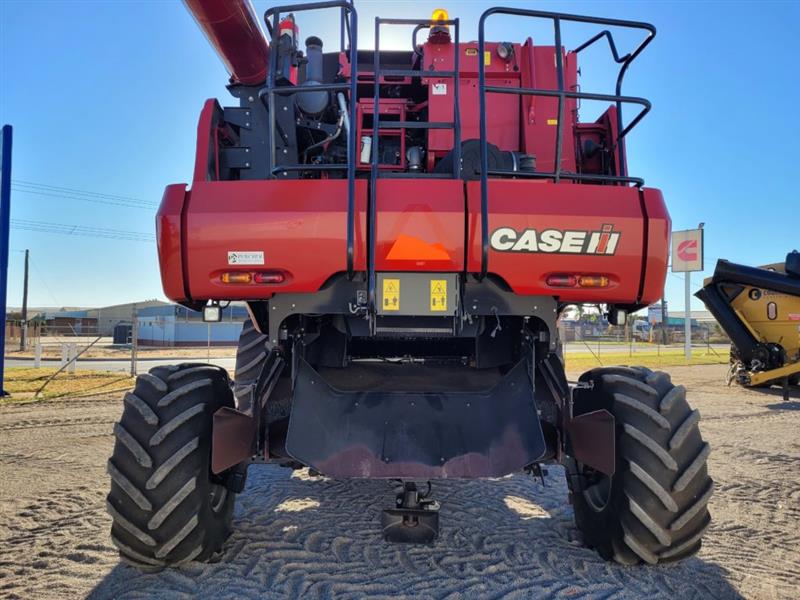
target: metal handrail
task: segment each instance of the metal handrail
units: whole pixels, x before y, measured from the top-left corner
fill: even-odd
[[[497,7],[486,10],[480,17],[479,27],[478,56],[485,56],[485,22],[490,16],[500,14],[545,19],[553,21],[555,42],[554,47],[558,90],[544,90],[532,88],[501,88],[494,86],[486,87],[485,61],[479,59],[479,105],[481,172],[481,268],[479,278],[483,279],[488,273],[489,240],[488,221],[488,175],[521,175],[504,171],[489,171],[488,162],[486,107],[486,93],[508,93],[522,95],[558,97],[558,113],[555,146],[555,170],[551,173],[531,173],[524,176],[553,179],[558,182],[562,177],[573,180],[594,180],[618,183],[634,183],[640,186],[644,183],[641,179],[627,177],[625,163],[623,138],[649,112],[651,105],[645,98],[621,96],[623,79],[630,64],[652,40],[656,33],[655,27],[648,23],[515,8]],[[618,153],[618,176],[601,176],[564,173],[561,168],[565,98],[612,101],[617,105],[617,138],[613,144]],[[566,90],[564,84],[564,59],[561,32],[561,21],[584,23],[645,30],[649,33],[634,51],[623,56],[619,55],[611,33],[607,30],[600,32],[571,52],[576,54],[603,38],[607,40],[615,62],[622,65],[617,77],[615,95],[596,94]],[[622,108],[623,103],[634,103],[644,107],[627,127],[623,127]]]
[[[280,169],[275,168],[276,137],[275,95],[288,95],[305,91],[302,86],[275,88],[275,74],[277,70],[277,52],[273,51],[277,47],[279,28],[279,16],[284,13],[336,8],[341,8],[341,27],[347,29],[351,69],[357,69],[357,33],[358,29],[357,12],[351,0],[328,0],[321,2],[283,6],[268,8],[264,15],[264,20],[269,30],[271,51],[269,58],[269,67],[266,84],[266,93],[268,97],[269,129],[270,150],[268,176],[273,178],[278,171],[320,170],[311,165],[281,165]],[[350,83],[332,84],[323,84],[314,86],[314,91],[350,90],[349,120],[352,125],[347,139],[347,206],[346,263],[348,276],[351,280],[355,274],[354,267],[356,142],[355,127],[357,112],[357,77],[351,76]],[[340,49],[344,52],[345,40],[345,31],[340,31]],[[333,165],[325,165],[329,171]]]

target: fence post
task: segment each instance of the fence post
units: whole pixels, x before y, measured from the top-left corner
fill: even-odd
[[[134,304],[132,308],[131,344],[131,364],[130,373],[131,377],[135,377],[137,374],[137,355],[138,333],[138,325],[136,304]]]
[[[34,346],[34,368],[41,368],[41,362],[42,346],[40,341],[37,341]]]
[[[63,367],[67,364],[68,358],[68,351],[67,344],[63,343],[62,343],[60,347],[61,347],[61,357],[60,366]]]
[[[68,357],[67,359],[69,362],[67,369],[68,373],[76,373],[77,357],[77,343],[71,343],[67,345],[68,353]]]

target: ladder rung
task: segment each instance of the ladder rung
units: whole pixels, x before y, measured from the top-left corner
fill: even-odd
[[[323,83],[313,86],[298,85],[296,86],[285,86],[269,88],[267,90],[268,94],[283,95],[290,95],[304,92],[333,91],[341,91],[350,89],[350,83]]]
[[[427,71],[408,69],[379,69],[378,74],[382,76],[412,77],[449,78],[457,77],[457,73],[453,71]]]
[[[273,168],[272,174],[276,174],[285,171],[322,171],[339,170],[343,171],[348,169],[348,164],[308,164],[304,165],[298,164],[288,164],[286,165],[278,165]]]
[[[379,129],[450,129],[454,129],[454,124],[450,122],[430,122],[389,121],[379,120],[378,125]]]
[[[421,179],[454,179],[453,173],[432,173],[410,172],[393,172],[385,171],[383,172],[379,172],[378,177],[382,179],[404,179],[408,178]]]

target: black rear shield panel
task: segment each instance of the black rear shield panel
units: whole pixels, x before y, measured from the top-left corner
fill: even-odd
[[[346,392],[334,389],[306,362],[300,358],[286,445],[287,451],[292,457],[325,475],[337,478],[395,478],[418,479],[499,477],[517,471],[539,459],[545,452],[545,442],[538,417],[526,361],[521,361],[491,390],[480,392]]]

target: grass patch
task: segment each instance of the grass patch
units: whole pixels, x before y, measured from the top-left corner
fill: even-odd
[[[625,352],[601,352],[595,355],[588,353],[567,353],[565,358],[566,368],[572,371],[585,370],[601,366],[626,365],[634,365],[655,368],[678,366],[685,366],[719,364],[729,364],[729,356],[725,354],[719,354],[694,351],[691,359],[687,360],[682,349],[662,349],[660,353],[655,350],[651,351],[638,351],[633,353]]]
[[[11,393],[10,397],[0,399],[0,403],[13,403],[26,402],[43,399],[53,399],[67,396],[74,397],[91,396],[122,392],[133,388],[134,379],[125,373],[106,371],[78,371],[74,373],[63,372],[50,382],[38,398],[34,398],[34,394],[57,369],[51,368],[31,368],[13,367],[5,370],[5,375],[3,386],[6,392]]]

